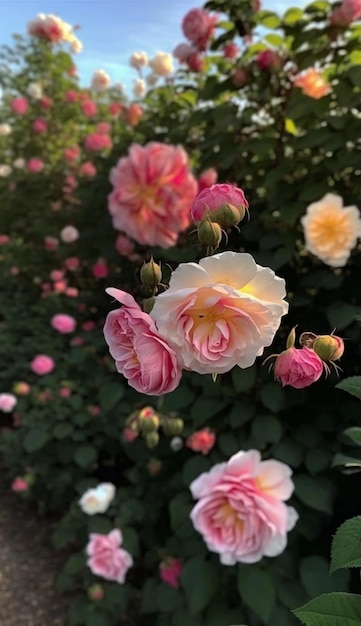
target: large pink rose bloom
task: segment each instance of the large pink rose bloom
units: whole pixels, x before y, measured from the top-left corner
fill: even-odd
[[[120,547],[122,540],[122,534],[117,528],[106,535],[90,533],[90,539],[86,549],[88,556],[87,564],[93,574],[100,576],[105,579],[115,581],[121,584],[125,583],[125,577],[128,570],[133,564],[133,560],[131,554]]]
[[[214,33],[214,28],[218,21],[218,17],[201,8],[193,8],[184,17],[182,23],[182,29],[185,37],[200,49],[204,49],[207,43]]]
[[[200,260],[199,264],[193,263],[180,264],[172,274],[168,290],[157,296],[151,315],[160,334],[176,352],[183,368],[203,374],[210,373],[225,373],[237,365],[242,368],[247,368],[253,364],[257,356],[262,355],[264,347],[270,345],[280,324],[281,318],[288,310],[288,305],[283,299],[286,293],[284,280],[276,276],[273,270],[257,265],[251,255],[246,253],[224,252]]]
[[[286,465],[276,460],[262,461],[260,454],[256,449],[245,452],[241,451],[230,458],[228,462],[215,465],[210,471],[202,474],[191,483],[190,487],[193,497],[199,501],[191,511],[191,519],[196,530],[202,534],[209,550],[219,554],[221,563],[225,565],[233,565],[238,562],[247,563],[255,563],[265,556],[274,557],[282,553],[287,544],[287,532],[293,528],[298,518],[298,514],[293,507],[287,506],[284,501],[289,499],[294,489],[294,485],[291,479],[292,470]]]
[[[124,375],[131,387],[135,388],[138,392],[150,395],[159,395],[171,392],[178,386],[181,378],[181,370],[177,360],[176,353],[158,333],[153,321],[149,315],[142,311],[131,295],[115,288],[108,288],[107,293],[123,304],[123,307],[110,312],[107,317],[104,328],[105,339],[108,344],[110,353],[115,360],[117,371]]]
[[[168,248],[176,243],[179,234],[190,225],[189,208],[197,192],[197,183],[190,170],[187,155],[183,148],[152,142],[143,147],[137,144],[132,144],[128,156],[120,159],[117,165],[111,170],[110,179],[114,189],[108,197],[108,207],[113,219],[113,227],[125,233],[140,244]]]

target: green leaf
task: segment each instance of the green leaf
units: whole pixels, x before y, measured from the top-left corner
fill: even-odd
[[[327,483],[315,479],[307,475],[299,475],[294,477],[295,487],[296,485],[295,495],[305,504],[311,508],[328,514],[332,514],[332,508],[333,496],[331,488]]]
[[[360,87],[361,85],[361,66],[357,65],[350,68],[347,73],[352,83],[356,86]]]
[[[190,612],[193,616],[208,605],[217,591],[220,580],[220,570],[219,566],[212,562],[208,561],[201,557],[197,556],[185,563],[182,571],[181,578]]]
[[[342,592],[335,592],[333,593],[325,594],[310,601],[310,602],[292,612],[307,626],[360,626],[361,616],[361,596]]]
[[[261,442],[272,443],[277,443],[281,439],[283,431],[281,423],[275,416],[271,415],[259,415],[252,421],[251,430],[253,435],[257,440]]]
[[[331,553],[331,572],[332,572],[341,568],[361,567],[361,515],[348,520],[341,525],[337,530],[333,539]]]
[[[300,578],[305,590],[309,596],[313,597],[325,593],[342,590],[347,590],[348,584],[348,572],[338,572],[337,575],[330,576],[329,569],[329,565],[328,560],[320,556],[315,555],[313,556],[309,556],[301,560],[300,567]]]
[[[238,589],[240,596],[245,604],[254,611],[255,614],[265,623],[267,623],[272,612],[276,598],[276,594],[274,584],[271,576],[267,571],[263,570],[256,566],[238,566]]]
[[[261,390],[261,400],[263,405],[270,410],[275,413],[280,411],[284,408],[285,402],[285,393],[282,387],[278,384],[274,382],[268,382],[264,384]]]
[[[361,376],[353,376],[342,380],[336,386],[336,388],[343,390],[356,397],[361,400]]]
[[[207,458],[203,456],[199,455],[192,457],[186,461],[183,467],[182,476],[183,483],[187,486],[203,472],[208,472],[212,466],[211,461]]]
[[[70,436],[71,434],[74,430],[74,426],[70,423],[61,423],[56,425],[53,431],[53,436],[57,439],[64,439]]]
[[[251,389],[255,383],[256,379],[256,369],[254,366],[246,369],[242,369],[238,367],[234,367],[231,371],[231,377],[234,387],[237,392],[242,392],[247,391]]]
[[[288,25],[292,25],[299,21],[303,19],[303,13],[302,9],[295,7],[291,7],[293,8],[288,9],[285,14],[283,18],[284,23]]]
[[[305,459],[305,465],[309,472],[313,475],[317,474],[329,468],[331,464],[332,455],[329,451],[322,448],[311,448],[307,453]]]
[[[87,445],[83,445],[76,449],[75,456],[75,460],[77,464],[81,467],[86,468],[92,465],[97,459],[97,449],[93,446]]]
[[[104,385],[100,388],[99,395],[99,402],[100,406],[104,411],[108,411],[112,409],[122,398],[124,394],[125,390],[123,385],[119,382],[120,383],[108,383]]]
[[[63,573],[68,576],[73,576],[85,570],[86,558],[85,554],[79,554],[79,553],[70,556],[67,561],[64,568]]]
[[[222,453],[229,457],[238,452],[240,448],[240,445],[236,436],[232,432],[222,433],[217,439],[217,444]]]
[[[155,578],[150,578],[146,580],[145,584],[142,589],[140,612],[142,614],[156,613],[159,609],[158,604],[158,589],[162,587],[161,583]]]
[[[27,433],[23,441],[23,445],[26,451],[30,454],[39,450],[44,447],[45,444],[50,440],[50,436],[48,432],[43,428],[39,427],[31,430]]]
[[[342,302],[335,302],[326,309],[326,314],[329,320],[331,326],[339,329],[343,329],[353,322],[359,312],[359,308],[353,305]]]
[[[264,10],[263,11],[259,11],[256,15],[257,22],[265,27],[270,29],[274,29],[278,27],[280,23],[280,19],[278,15],[272,11]]]
[[[192,503],[188,494],[189,493],[181,492],[170,501],[169,508],[171,526],[174,532],[181,537],[186,537],[193,534],[194,532],[193,526],[190,520],[190,514],[192,507]]]
[[[359,446],[361,446],[361,428],[359,427],[350,427],[343,432],[343,434],[347,436],[351,439]]]
[[[123,540],[122,547],[128,551],[134,557],[139,556],[139,537],[137,532],[131,527],[122,526],[122,530]]]
[[[207,422],[212,417],[221,411],[227,404],[226,400],[201,396],[194,402],[191,411],[191,416],[193,419],[195,427],[201,426]]]
[[[297,136],[299,132],[295,123],[292,119],[288,118],[285,121],[285,131],[295,136]]]

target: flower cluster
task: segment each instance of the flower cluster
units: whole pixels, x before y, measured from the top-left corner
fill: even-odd
[[[52,43],[60,43],[65,42],[70,44],[72,52],[77,53],[81,51],[82,45],[78,38],[74,34],[74,28],[57,16],[52,14],[38,14],[38,17],[28,23],[28,31],[29,35],[43,39]]]
[[[189,69],[196,72],[200,72],[204,70],[205,64],[204,58],[202,54],[206,49],[209,42],[213,36],[216,25],[218,21],[218,16],[213,15],[206,10],[201,8],[196,8],[190,10],[184,17],[182,23],[183,34],[190,43],[182,43],[177,45],[173,52],[173,56],[181,63],[185,63]],[[233,56],[234,50],[231,51],[230,55]]]

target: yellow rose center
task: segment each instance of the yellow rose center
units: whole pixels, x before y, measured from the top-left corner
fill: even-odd
[[[226,523],[226,522],[230,523],[238,530],[242,533],[244,526],[244,521],[238,517],[238,514],[227,500],[220,508],[217,515],[218,520],[222,523]]]
[[[323,213],[315,218],[310,226],[309,235],[312,242],[315,246],[322,248],[326,246],[328,248],[333,252],[337,251],[339,247],[343,247],[353,236],[352,226],[348,218],[348,216],[338,211],[326,210],[322,212]]]

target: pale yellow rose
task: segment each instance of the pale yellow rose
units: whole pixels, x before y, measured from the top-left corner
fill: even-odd
[[[153,59],[149,62],[149,66],[151,67],[152,71],[155,75],[164,77],[167,76],[174,71],[173,60],[172,55],[164,52],[157,52]]]
[[[361,235],[361,222],[359,209],[355,206],[343,207],[343,199],[339,196],[329,192],[320,200],[308,206],[306,214],[301,220],[305,237],[306,249],[326,264],[332,267],[342,267],[346,265],[352,250],[357,245],[357,240]]]

